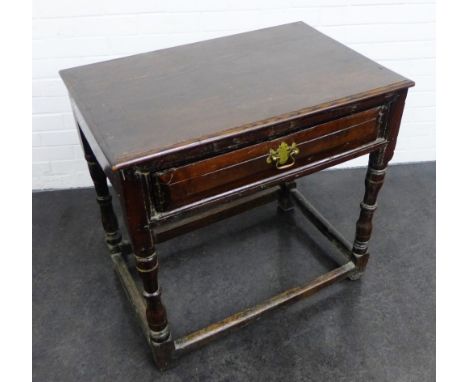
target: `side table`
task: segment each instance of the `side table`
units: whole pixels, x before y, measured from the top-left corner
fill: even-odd
[[[230,329],[241,326],[272,309],[313,294],[322,288],[345,278],[358,279],[364,271],[369,258],[368,249],[377,197],[395,148],[407,91],[414,83],[355,52],[303,23],[299,22],[64,70],[60,74],[68,90],[84,151],[99,203],[106,240],[115,267],[147,338],[158,368],[165,369],[175,357],[215,338]],[[274,200],[285,212],[295,206],[339,249],[345,261],[339,267],[303,285],[290,289],[259,304],[179,339],[173,339],[158,280],[157,244],[207,224]],[[353,243],[348,242],[304,197],[295,187],[295,179],[366,154],[369,158],[364,194]],[[123,242],[106,181],[111,183],[119,198],[132,245]],[[143,286],[141,291],[129,273],[128,253],[133,253],[137,270]]]

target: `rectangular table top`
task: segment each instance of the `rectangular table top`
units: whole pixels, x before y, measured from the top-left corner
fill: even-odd
[[[60,73],[74,103],[112,169],[117,170],[147,158],[157,157],[200,142],[215,140],[296,115],[301,115],[347,103],[351,100],[382,94],[391,91],[412,86],[413,82],[385,68],[303,23],[299,22],[136,55],[64,70]]]

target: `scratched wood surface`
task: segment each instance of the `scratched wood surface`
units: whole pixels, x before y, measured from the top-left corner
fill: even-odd
[[[69,69],[60,72],[76,108],[83,129],[95,152],[97,146],[101,152],[96,154],[104,168],[109,167],[114,170],[207,141],[215,141],[223,137],[254,129],[266,124],[286,118],[338,106],[354,99],[369,97],[412,86],[412,82],[372,61],[301,22],[245,33]]]

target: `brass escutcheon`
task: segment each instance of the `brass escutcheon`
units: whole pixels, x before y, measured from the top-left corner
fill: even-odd
[[[274,162],[277,169],[284,169],[292,167],[295,163],[295,156],[300,152],[298,146],[293,142],[290,147],[286,142],[281,142],[281,143],[276,150],[270,148],[269,154],[266,160],[267,163],[270,164]]]

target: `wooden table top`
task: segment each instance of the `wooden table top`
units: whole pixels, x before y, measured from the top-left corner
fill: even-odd
[[[67,87],[73,101],[111,167],[116,170],[145,158],[152,158],[205,141],[212,141],[276,121],[341,105],[353,100],[412,86],[413,82],[381,66],[303,23],[298,22],[176,47],[64,70],[60,74]]]

